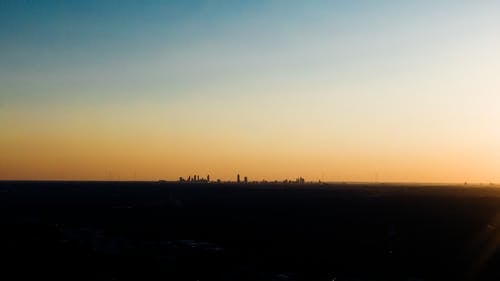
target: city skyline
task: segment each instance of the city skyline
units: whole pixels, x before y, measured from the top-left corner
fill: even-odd
[[[194,173],[229,181],[239,172],[251,179],[295,179],[297,175],[313,181],[412,182],[500,182],[500,81],[497,76],[500,71],[500,4],[493,1],[419,1],[403,3],[399,1],[226,1],[25,1],[6,1],[0,4],[0,126],[0,180],[174,180]]]

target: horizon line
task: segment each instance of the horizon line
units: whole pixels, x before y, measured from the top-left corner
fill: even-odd
[[[0,183],[11,182],[47,182],[86,183],[84,182],[93,183],[162,183],[196,184],[276,184],[293,184],[297,185],[318,184],[330,184],[343,185],[347,184],[356,185],[404,185],[435,185],[446,186],[451,185],[455,186],[459,185],[466,186],[498,186],[500,183],[492,182],[436,182],[402,181],[323,181],[320,180],[316,181],[305,181],[304,183],[300,183],[290,180],[286,183],[285,180],[259,180],[244,182],[239,182],[231,180],[219,180],[221,181],[214,180],[202,182],[202,181],[197,182],[195,181],[190,182],[186,181],[182,182],[178,180],[153,179],[151,180],[124,180],[116,179],[110,180],[102,179],[0,179]]]

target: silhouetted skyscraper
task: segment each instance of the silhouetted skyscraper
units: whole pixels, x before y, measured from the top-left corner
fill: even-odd
[[[237,183],[240,183],[240,174],[237,174]]]

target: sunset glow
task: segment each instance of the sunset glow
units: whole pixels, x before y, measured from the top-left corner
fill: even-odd
[[[411,4],[395,1],[330,2],[326,1],[215,1],[87,1],[65,1],[42,6],[31,1],[11,1],[0,6],[0,179],[75,180],[175,180],[181,176],[210,174],[213,179],[233,180],[238,172],[254,180],[304,177],[308,181],[500,182],[500,5],[493,1],[416,1]]]

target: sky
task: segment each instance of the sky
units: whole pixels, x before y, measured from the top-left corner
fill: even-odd
[[[234,181],[238,172],[251,180],[297,178],[318,181],[457,182],[500,182],[500,1],[494,1],[208,1],[112,1],[75,0],[61,1],[0,1],[0,179],[57,180],[173,180],[195,174]]]

